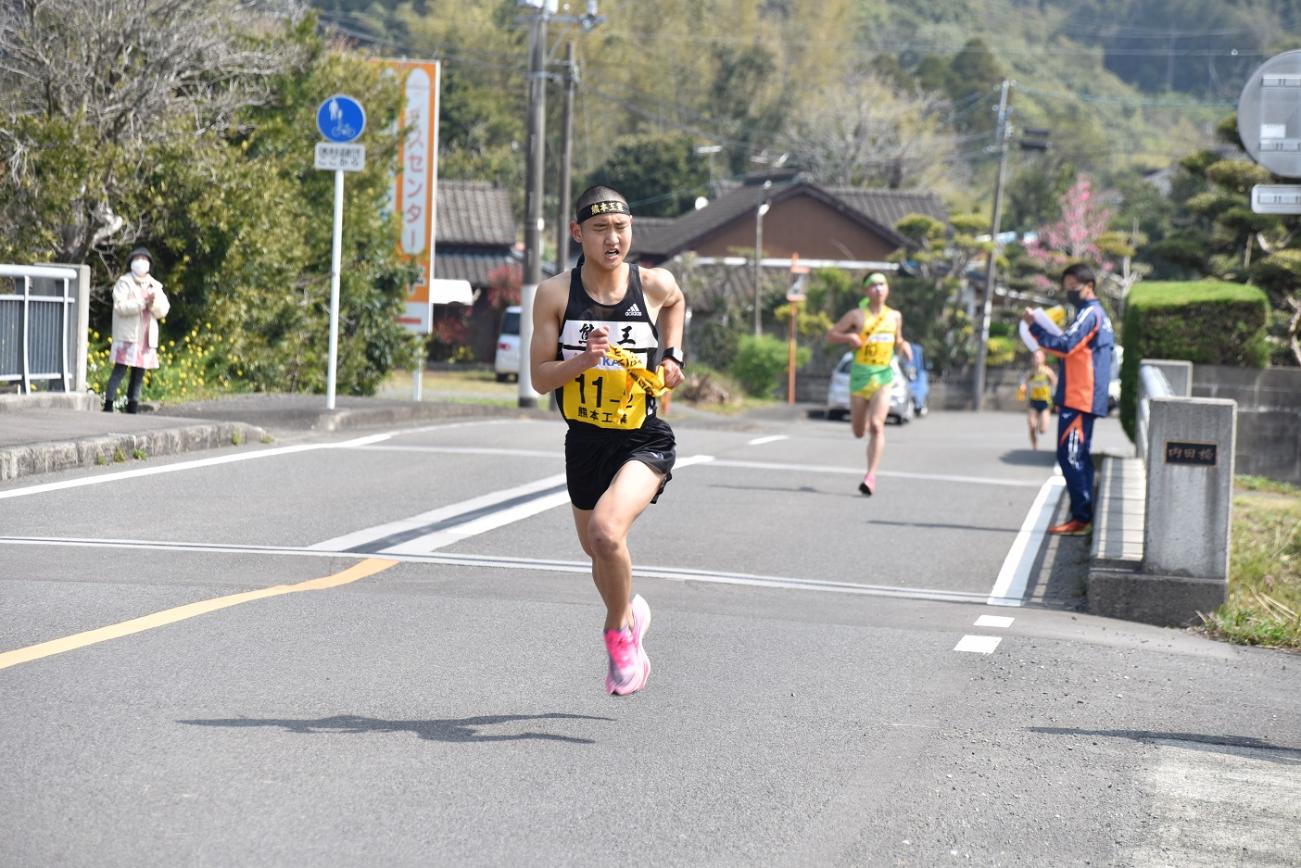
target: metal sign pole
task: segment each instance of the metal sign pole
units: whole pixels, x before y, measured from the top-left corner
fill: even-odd
[[[331,286],[329,324],[329,336],[327,382],[327,410],[334,410],[336,387],[341,259],[341,244],[343,213],[344,171],[335,170],[333,230],[331,265]]]

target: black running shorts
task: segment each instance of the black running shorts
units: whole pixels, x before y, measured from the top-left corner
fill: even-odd
[[[651,502],[655,503],[672,476],[671,472],[676,456],[674,435],[668,424],[653,416],[648,418],[639,430],[611,432],[602,430],[590,434],[573,425],[566,434],[565,451],[567,485],[572,504],[578,509],[591,510],[610,485],[618,471],[630,460],[641,461],[664,478]]]

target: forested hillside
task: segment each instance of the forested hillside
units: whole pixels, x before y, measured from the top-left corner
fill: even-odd
[[[1213,126],[1231,110],[1245,77],[1270,54],[1301,44],[1301,13],[1296,2],[1228,0],[941,0],[902,2],[891,0],[606,0],[598,5],[606,20],[585,34],[572,26],[551,28],[552,58],[563,59],[561,43],[574,40],[582,78],[577,116],[576,184],[598,172],[616,148],[675,152],[678,177],[659,177],[641,195],[643,213],[675,214],[714,178],[736,177],[780,158],[836,183],[935,187],[962,210],[988,208],[998,83],[1011,77],[1014,130],[1019,138],[1050,141],[1049,150],[1018,150],[1008,218],[1031,227],[1054,216],[1053,203],[1080,171],[1092,174],[1105,186],[1140,169],[1158,169],[1212,141]],[[449,0],[315,0],[322,17],[361,50],[444,59],[444,177],[494,177],[521,188],[527,27],[518,22],[517,2],[453,2]],[[693,153],[702,144],[721,147],[710,159]],[[549,104],[554,131],[557,99]]]

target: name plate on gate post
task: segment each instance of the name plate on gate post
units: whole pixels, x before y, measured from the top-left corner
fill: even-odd
[[[1166,464],[1178,464],[1208,466],[1215,466],[1217,462],[1218,445],[1214,443],[1165,441],[1164,460]]]

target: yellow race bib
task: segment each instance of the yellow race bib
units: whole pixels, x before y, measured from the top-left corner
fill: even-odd
[[[563,386],[561,404],[565,418],[605,428],[628,430],[640,428],[645,421],[648,405],[647,395],[659,397],[668,391],[659,376],[645,367],[637,355],[612,344],[599,365],[588,370]]]

